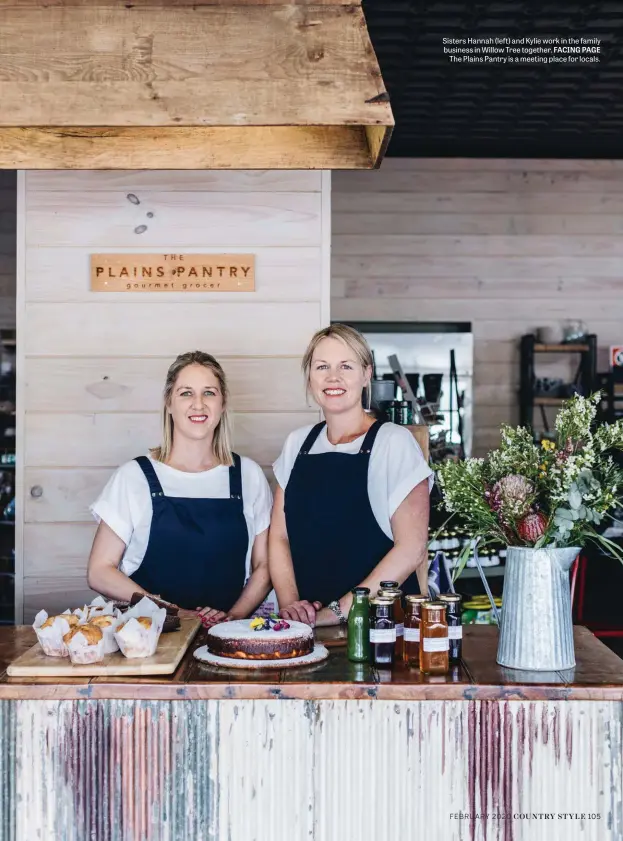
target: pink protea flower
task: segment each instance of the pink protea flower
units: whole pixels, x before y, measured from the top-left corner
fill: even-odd
[[[547,528],[547,519],[543,513],[530,513],[523,518],[518,524],[517,531],[521,539],[529,543],[535,543],[545,532]]]
[[[502,512],[505,517],[515,519],[523,517],[530,512],[531,498],[534,492],[534,486],[526,477],[516,474],[512,474],[501,479],[493,486],[490,506],[493,510]]]

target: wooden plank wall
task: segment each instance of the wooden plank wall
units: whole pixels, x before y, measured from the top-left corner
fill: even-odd
[[[27,622],[39,608],[69,608],[86,598],[85,568],[94,528],[88,507],[116,466],[159,442],[161,393],[168,365],[178,353],[197,348],[213,353],[223,363],[231,382],[236,450],[269,468],[289,431],[318,417],[307,405],[299,361],[311,333],[329,319],[330,175],[319,172],[33,172],[25,173],[25,295],[21,341],[24,369],[24,495],[23,567],[24,617]],[[256,291],[252,293],[93,293],[89,291],[89,253],[141,252],[248,253],[256,254]],[[38,485],[44,493],[36,499],[29,492]],[[141,204],[131,203],[127,194],[134,194]],[[139,235],[134,230],[142,224],[148,228]]]
[[[15,328],[15,303],[16,281],[15,276],[16,254],[16,172],[8,170],[0,170],[0,328]]]
[[[623,161],[408,159],[387,159],[379,172],[339,172],[333,177],[332,319],[403,321],[471,321],[474,333],[474,448],[477,455],[498,444],[500,422],[517,423],[518,338],[540,325],[559,327],[565,319],[583,319],[600,343],[599,369],[606,370],[609,344],[623,341]],[[573,377],[569,358],[542,357],[539,375]]]

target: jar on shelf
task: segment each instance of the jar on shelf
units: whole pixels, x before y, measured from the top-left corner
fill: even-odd
[[[395,422],[400,425],[404,426],[413,424],[413,412],[412,403],[407,400],[403,400],[398,403]]]

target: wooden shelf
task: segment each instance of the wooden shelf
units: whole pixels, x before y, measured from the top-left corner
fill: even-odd
[[[533,400],[533,405],[538,406],[552,406],[559,407],[564,403],[567,398],[545,397],[534,397]]]
[[[583,352],[589,352],[589,346],[585,344],[540,344],[538,343],[534,345],[534,351],[540,353],[560,353]]]
[[[503,576],[505,571],[505,567],[504,563],[499,565],[482,567],[485,577]],[[466,566],[457,580],[459,581],[463,578],[479,578],[480,575],[477,567],[468,567]]]

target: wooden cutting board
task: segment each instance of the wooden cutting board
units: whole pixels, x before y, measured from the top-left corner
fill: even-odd
[[[56,658],[45,655],[38,642],[8,666],[7,673],[10,677],[69,677],[98,676],[105,677],[173,674],[201,625],[200,620],[182,617],[180,631],[160,635],[156,652],[153,656],[145,658],[127,658],[119,652],[108,655],[101,662],[88,665],[73,665],[68,658]]]

